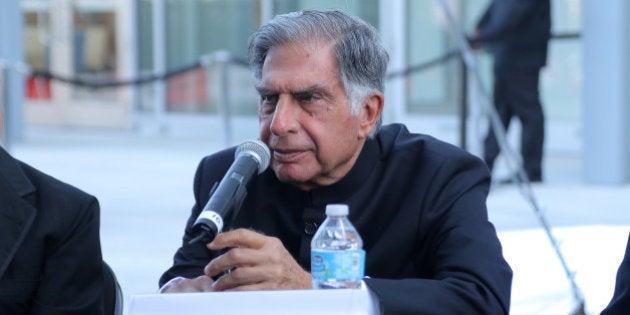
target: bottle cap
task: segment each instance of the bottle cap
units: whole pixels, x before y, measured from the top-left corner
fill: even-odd
[[[347,216],[349,212],[348,206],[345,204],[330,204],[326,206],[326,215],[329,216]]]

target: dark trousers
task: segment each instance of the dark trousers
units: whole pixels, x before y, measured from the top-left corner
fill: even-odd
[[[521,143],[521,154],[525,171],[530,180],[542,180],[542,160],[544,137],[544,116],[539,96],[539,79],[540,69],[527,71],[503,71],[494,69],[494,106],[506,131],[509,127],[510,121],[515,115],[520,121],[522,126]],[[484,159],[488,166],[492,170],[495,160],[501,151],[493,131],[491,128],[484,142]]]

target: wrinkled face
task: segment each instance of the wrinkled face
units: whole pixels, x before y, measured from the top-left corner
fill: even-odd
[[[360,127],[359,116],[351,115],[351,106],[338,73],[337,62],[330,45],[304,44],[292,43],[273,48],[269,51],[262,69],[262,77],[257,89],[260,95],[259,114],[261,140],[267,143],[272,153],[271,166],[279,180],[292,184],[303,190],[308,190],[321,186],[333,184],[346,175],[355,163],[367,135]]]

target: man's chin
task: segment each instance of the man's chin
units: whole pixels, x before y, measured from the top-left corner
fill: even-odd
[[[313,188],[309,181],[310,177],[306,176],[302,173],[293,172],[289,170],[284,167],[280,167],[279,169],[274,168],[275,174],[279,181],[288,184],[295,186],[300,189],[305,190],[309,190]]]

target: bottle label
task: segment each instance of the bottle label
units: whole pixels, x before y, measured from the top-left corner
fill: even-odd
[[[319,250],[313,249],[311,252],[311,275],[314,280],[326,280],[330,279],[341,280],[355,280],[363,278],[364,274],[365,251],[361,249],[341,251],[335,251]]]

